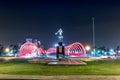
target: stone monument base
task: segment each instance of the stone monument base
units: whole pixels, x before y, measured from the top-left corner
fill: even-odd
[[[63,58],[56,61],[50,62],[49,61],[48,65],[55,65],[53,66],[62,65],[88,65],[86,63],[82,61],[77,58]]]

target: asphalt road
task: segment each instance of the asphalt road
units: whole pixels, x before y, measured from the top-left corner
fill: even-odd
[[[57,75],[59,76],[40,76],[26,75],[14,75],[0,74],[0,79],[3,80],[7,79],[11,80],[9,79],[14,80],[26,80],[24,79],[31,80],[120,80],[120,75],[116,76],[112,76],[108,75],[107,76],[97,75],[75,75],[61,76]]]

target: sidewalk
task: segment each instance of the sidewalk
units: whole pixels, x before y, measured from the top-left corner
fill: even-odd
[[[0,79],[4,80],[5,79],[10,79],[14,80],[12,79],[16,80],[14,79],[21,80],[19,79],[24,80],[24,79],[31,80],[120,80],[120,76],[104,76],[90,75],[75,75],[61,76],[39,76],[25,75],[14,75],[0,74]]]

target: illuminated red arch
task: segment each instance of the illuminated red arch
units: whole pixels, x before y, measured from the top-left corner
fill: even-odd
[[[73,43],[67,46],[65,46],[65,54],[71,57],[87,57],[86,51],[84,47],[81,43],[77,42],[76,42],[74,43]],[[56,53],[56,48],[49,48],[46,53],[46,55],[50,55],[53,56],[54,55],[55,57]]]
[[[19,53],[20,57],[37,57],[41,55],[43,55],[44,51],[42,48],[38,48],[34,43],[30,42],[27,42],[23,44],[20,48]]]
[[[45,54],[45,52],[41,47],[37,49],[39,50],[39,52],[43,54]]]
[[[49,48],[46,53],[46,56],[55,56],[56,54],[56,48]]]
[[[86,56],[86,51],[84,47],[81,43],[77,42],[73,43],[67,46],[66,47],[65,51],[68,56],[75,57],[86,57],[87,55]]]

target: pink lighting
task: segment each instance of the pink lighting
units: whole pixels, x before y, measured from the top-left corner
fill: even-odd
[[[34,43],[30,42],[25,42],[27,43],[24,43],[21,47],[19,51],[20,55],[20,57],[28,57],[26,58],[33,57],[37,57],[41,55],[43,55],[44,51],[42,48],[38,48]]]
[[[39,57],[43,55],[47,55],[45,56],[49,57],[51,56],[56,57],[56,48],[50,48],[46,51],[41,48],[38,48],[34,43],[30,42],[25,42],[27,43],[24,43],[21,47],[19,51],[20,55],[20,57],[29,57],[27,58],[32,57]],[[86,51],[84,47],[81,43],[77,42],[73,43],[67,46],[65,46],[65,55],[69,56],[70,57],[87,57]]]
[[[67,46],[65,46],[65,54],[71,57],[87,57],[86,51],[84,47],[81,43],[77,42],[76,42],[74,43],[73,43]],[[49,55],[53,56],[54,55],[55,57],[56,53],[56,48],[49,48],[46,53],[46,55],[48,55],[51,56]]]
[[[65,47],[66,48],[65,51],[68,56],[73,57],[86,57],[87,55],[86,56],[86,51],[84,47],[81,43],[77,42],[73,43]]]

